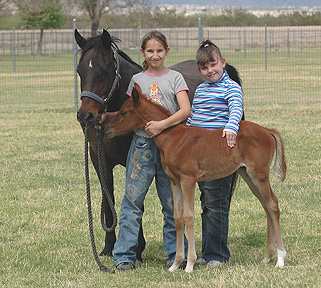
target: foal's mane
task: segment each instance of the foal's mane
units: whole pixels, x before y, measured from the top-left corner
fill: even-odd
[[[104,48],[101,41],[101,36],[100,34],[93,37],[88,38],[85,46],[81,51],[81,57],[79,61],[81,63],[82,59],[87,52],[92,49],[96,49],[99,53],[104,54]],[[120,56],[133,65],[140,69],[142,69],[142,67],[131,59],[126,53],[119,49],[117,43],[121,42],[121,40],[115,36],[111,36],[111,46],[118,52]]]
[[[154,108],[161,111],[163,113],[168,117],[172,115],[170,111],[161,105],[155,102],[151,99],[146,97],[145,95],[141,94],[142,96],[141,98],[148,102],[149,103],[151,104],[148,104],[154,107],[152,108]],[[150,112],[154,115],[155,115],[154,110],[155,109],[151,109],[147,111],[146,110],[144,111],[146,114]]]

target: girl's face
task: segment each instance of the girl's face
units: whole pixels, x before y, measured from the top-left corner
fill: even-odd
[[[145,58],[148,64],[148,70],[158,70],[164,68],[164,64],[165,58],[170,50],[169,46],[166,50],[163,45],[163,44],[155,39],[151,39],[147,41],[146,46],[144,50],[141,48],[140,50],[142,54]]]
[[[221,59],[214,55],[214,61],[211,61],[207,63],[204,65],[199,65],[199,70],[203,77],[210,82],[214,82],[218,81],[223,74],[223,69],[225,68],[226,62],[225,58]]]

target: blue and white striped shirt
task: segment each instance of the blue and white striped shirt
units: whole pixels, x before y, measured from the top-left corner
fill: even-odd
[[[191,115],[187,120],[186,126],[197,126],[213,130],[224,127],[224,131],[233,133],[237,135],[240,123],[243,113],[243,91],[239,84],[238,84],[230,78],[225,70],[222,76],[217,82],[211,82],[207,81],[199,85],[196,89],[191,111]]]

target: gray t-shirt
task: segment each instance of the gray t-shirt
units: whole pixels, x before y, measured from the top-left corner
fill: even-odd
[[[139,85],[141,89],[143,94],[148,98],[168,109],[172,114],[176,113],[179,109],[179,107],[176,96],[180,91],[187,91],[189,90],[184,78],[183,78],[182,74],[174,70],[168,69],[164,74],[156,75],[149,74],[145,71],[134,75],[131,80],[127,89],[127,93],[130,97],[135,83]],[[139,129],[134,132],[139,135],[148,137],[147,132],[143,129]]]

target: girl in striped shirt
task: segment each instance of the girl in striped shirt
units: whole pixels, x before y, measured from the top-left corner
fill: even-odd
[[[232,150],[235,144],[240,122],[243,114],[243,94],[242,89],[239,84],[232,80],[224,69],[226,62],[217,46],[209,40],[205,40],[201,44],[197,52],[196,58],[199,71],[206,80],[204,83],[200,84],[196,90],[191,111],[191,115],[188,119],[186,124],[190,126],[197,126],[209,129],[216,129],[224,127],[222,137],[226,138],[228,145]],[[230,195],[232,191],[232,182],[233,174],[217,180],[199,182],[198,184],[201,191],[202,221],[202,253],[201,258],[197,260],[196,264],[206,264],[209,266],[214,267],[229,261],[230,253],[227,243],[228,236],[229,204]]]

